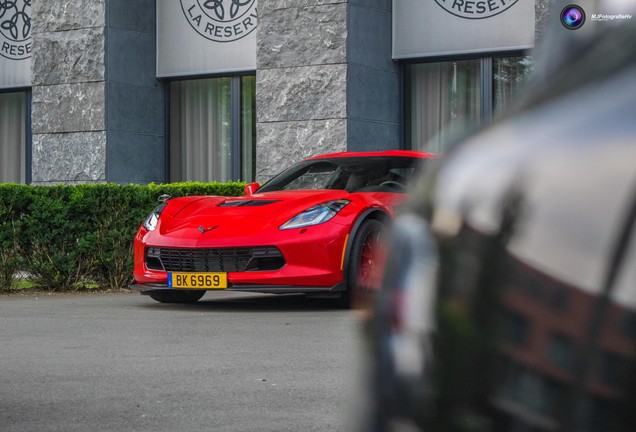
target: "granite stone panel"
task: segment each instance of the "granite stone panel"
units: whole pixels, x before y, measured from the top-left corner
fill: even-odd
[[[110,28],[126,29],[146,33],[155,34],[156,30],[156,0],[108,0],[108,19]]]
[[[323,66],[303,67],[257,71],[257,92],[256,96],[257,112],[257,121],[262,122],[329,119],[346,117],[346,76],[347,66],[342,64]]]
[[[265,181],[294,163],[311,156],[323,153],[345,151],[347,146],[347,119],[331,119],[329,120],[317,120],[289,122],[261,123],[257,125],[257,181]]]
[[[165,128],[163,119],[165,111],[164,104],[164,93],[162,88],[156,87],[144,87],[112,82],[107,85],[108,93],[108,129],[112,130],[151,134],[163,134]]]
[[[391,70],[397,72],[398,66],[392,59],[392,15],[390,10],[377,9],[353,4],[349,5],[348,59],[351,64],[360,64],[380,69]]]
[[[32,3],[32,18],[33,33],[64,31],[78,29],[96,27],[104,27],[106,22],[105,5],[106,0],[37,0]]]
[[[119,82],[151,87],[155,87],[159,86],[156,76],[156,36],[152,34],[135,32],[130,30],[114,29],[111,28],[108,33],[108,78],[110,82]]]
[[[92,81],[103,81],[105,77],[105,36],[104,27],[33,34],[32,82],[34,86]]]
[[[105,85],[103,81],[93,83],[86,83],[66,84],[47,86],[34,86],[32,92],[32,129],[34,134],[85,131],[103,131],[105,127]]]
[[[360,118],[371,121],[398,123],[400,110],[399,103],[400,98],[399,79],[397,72],[382,70],[359,65],[349,65],[348,81],[347,85],[348,91],[347,105],[349,118]]]
[[[399,123],[387,123],[356,119],[349,119],[347,125],[348,132],[347,151],[369,151],[393,149],[400,149],[399,136]]]
[[[67,184],[105,181],[106,155],[106,131],[96,132],[64,133],[56,134],[34,134],[32,149],[32,184],[56,184],[63,183]]]
[[[264,181],[295,162],[316,154],[347,150],[347,43],[348,1],[338,0],[259,0],[259,26],[257,36],[257,48],[258,68],[256,77],[257,137],[257,181]]]
[[[308,65],[342,63],[346,62],[347,49],[346,45],[347,35],[347,3],[302,7],[294,3],[294,7],[271,9],[259,3],[259,24],[257,32],[257,57],[258,69],[264,69]]]
[[[167,181],[166,163],[165,156],[165,143],[163,135],[152,135],[112,130],[108,132],[107,165],[107,181],[117,183],[142,183],[146,184],[151,182],[162,183]]]
[[[392,0],[348,0],[349,5],[358,5],[370,8],[388,12],[392,12]]]
[[[161,182],[167,181],[165,137],[165,102],[164,82],[156,80],[156,0],[108,0],[107,6],[108,20],[107,50],[108,54],[107,75],[107,128],[108,132],[107,161],[107,181],[119,183],[133,182],[138,183]]]
[[[347,3],[347,0],[258,0],[259,16],[261,13],[261,11],[265,11],[298,7],[304,7],[328,5],[335,5],[345,3]]]

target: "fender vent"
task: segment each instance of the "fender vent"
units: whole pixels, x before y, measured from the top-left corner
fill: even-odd
[[[259,206],[263,206],[274,203],[279,202],[279,200],[236,200],[232,201],[226,201],[218,206],[223,207],[239,207],[246,206],[244,207]]]

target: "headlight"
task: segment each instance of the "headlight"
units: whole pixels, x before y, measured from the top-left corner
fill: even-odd
[[[346,200],[335,200],[326,202],[310,208],[307,210],[295,216],[284,224],[280,226],[280,230],[299,228],[316,225],[329,221],[331,219],[351,201]]]
[[[161,213],[166,206],[166,203],[162,203],[151,212],[143,222],[143,227],[149,231],[153,231],[156,229],[159,219]]]

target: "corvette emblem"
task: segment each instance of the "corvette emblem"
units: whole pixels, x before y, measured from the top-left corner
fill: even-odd
[[[207,232],[211,231],[219,227],[218,226],[218,225],[213,226],[206,228],[202,227],[204,226],[199,225],[198,228],[199,232],[200,230],[201,234],[203,234]]]

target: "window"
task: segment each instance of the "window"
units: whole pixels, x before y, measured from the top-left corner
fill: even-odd
[[[238,180],[253,181],[255,172],[255,76],[244,76],[175,81],[170,83],[170,130],[169,161],[170,181],[219,181]]]
[[[413,176],[422,164],[422,159],[407,157],[342,157],[338,158],[321,158],[307,160],[294,165],[271,179],[260,188],[258,192],[266,192],[288,190],[305,190],[328,189],[346,190],[350,192],[401,192],[408,180],[408,176]]]
[[[547,353],[548,358],[551,364],[562,369],[567,370],[571,368],[574,358],[574,348],[572,342],[565,336],[558,334],[551,334],[549,339]]]
[[[506,367],[505,378],[499,390],[499,398],[513,402],[508,407],[515,409],[521,409],[529,419],[537,418],[536,414],[552,417],[558,414],[557,409],[563,390],[562,384],[543,375],[523,364],[511,360]],[[524,429],[521,430],[534,430],[530,428]]]
[[[620,355],[610,352],[605,351],[600,353],[600,364],[599,377],[602,383],[603,383],[611,388],[617,389],[622,385],[621,378],[625,376],[626,369],[626,360]]]
[[[481,93],[480,78],[480,64],[479,60],[430,63],[407,65],[406,72],[407,87],[406,92],[407,114],[405,121],[407,148],[424,149],[434,152],[442,152],[448,134],[455,130],[467,121],[474,121],[479,122]]]
[[[508,103],[513,99],[519,87],[531,69],[532,63],[528,57],[506,57],[409,64],[405,65],[405,107],[404,136],[406,148],[441,153],[456,138],[466,131],[491,119],[493,114],[503,111]]]
[[[529,324],[527,318],[513,311],[509,311],[507,318],[507,325],[503,326],[503,330],[505,331],[506,335],[505,341],[512,346],[517,347],[523,346],[527,342],[529,331]]]
[[[0,93],[0,183],[27,183],[27,152],[26,148],[27,136],[27,92],[13,92],[11,93]]]
[[[495,114],[502,112],[506,107],[510,101],[512,101],[521,84],[523,84],[533,68],[532,60],[528,57],[506,57],[504,58],[494,58],[492,62],[493,70],[493,110]]]

